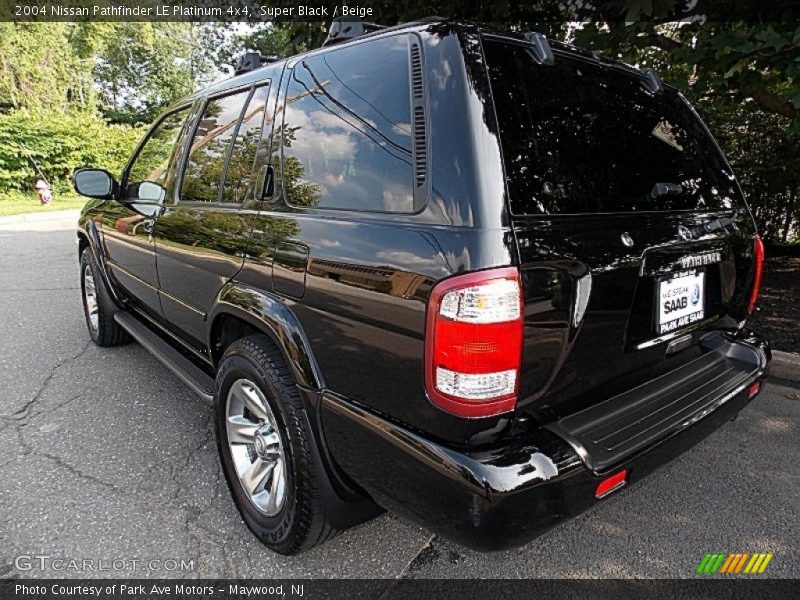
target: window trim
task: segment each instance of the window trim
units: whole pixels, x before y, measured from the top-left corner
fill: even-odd
[[[273,82],[271,78],[265,79],[225,89],[206,96],[201,99],[201,105],[195,116],[195,121],[193,125],[189,142],[182,157],[175,183],[175,192],[173,196],[173,206],[182,205],[194,207],[200,207],[204,206],[220,208],[241,208],[244,203],[222,202],[222,196],[231,156],[245,112],[257,89],[265,87],[269,90]],[[238,115],[233,134],[225,155],[225,159],[220,177],[220,184],[216,201],[183,200],[181,194],[185,171],[191,152],[191,143],[194,139],[203,115],[210,102],[226,97],[235,95],[245,91],[250,91]],[[262,116],[262,140],[263,138],[263,130],[269,99],[269,95]]]
[[[415,158],[413,133],[413,113],[415,105],[411,80],[411,59],[410,52],[411,44],[415,42],[419,45],[423,61],[423,82],[424,96],[422,102],[425,112],[425,134],[428,139],[429,121],[427,106],[427,79],[424,67],[424,48],[418,34],[402,31],[388,35],[362,40],[356,43],[319,52],[298,59],[286,66],[286,84],[282,86],[279,108],[282,112],[281,119],[281,128],[285,127],[286,109],[286,101],[295,70],[299,66],[310,59],[314,59],[351,48],[388,39],[394,37],[405,37],[407,41],[406,64],[408,81],[409,121],[412,127],[410,152],[411,162],[409,174],[409,187],[412,193],[412,209],[407,211],[397,211],[329,206],[315,206],[311,207],[295,205],[290,202],[284,182],[285,146],[282,139],[278,153],[280,165],[280,178],[281,184],[280,199],[285,207],[294,211],[301,211],[307,214],[317,211],[356,214],[413,216],[424,212],[428,202],[427,190],[429,185],[430,175],[427,179],[426,185],[417,186],[415,176]],[[422,198],[418,201],[418,191],[420,187],[425,188]],[[429,166],[426,161],[426,166],[430,174]],[[278,208],[273,205],[272,210]],[[412,36],[416,38],[412,42]]]

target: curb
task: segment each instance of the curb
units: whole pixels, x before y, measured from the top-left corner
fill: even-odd
[[[68,210],[42,212],[38,213],[25,213],[16,215],[4,216],[0,217],[0,224],[5,224],[25,222],[32,222],[71,218],[77,219],[80,214],[80,209],[66,209]]]
[[[800,383],[800,354],[773,350],[772,353],[772,360],[769,371],[770,377],[797,383]]]

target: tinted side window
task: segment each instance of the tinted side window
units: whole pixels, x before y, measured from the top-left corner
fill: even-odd
[[[192,140],[181,186],[181,201],[195,201],[216,202],[219,196],[219,187],[231,142],[236,132],[236,126],[251,90],[246,90],[235,94],[210,100],[206,105]]]
[[[257,149],[261,138],[264,121],[264,114],[269,92],[269,87],[263,86],[256,89],[248,104],[237,133],[231,153],[231,157],[226,172],[222,198],[222,202],[242,203],[246,197],[251,181],[251,177]]]
[[[151,131],[145,143],[141,148],[129,170],[127,179],[128,183],[128,197],[146,200],[164,200],[152,191],[166,187],[168,169],[174,160],[174,150],[181,131],[189,111],[189,107],[167,114]],[[141,186],[145,182],[150,182],[159,186]]]
[[[485,46],[493,95],[499,121],[512,213],[531,214],[733,208],[741,196],[732,174],[704,127],[677,93],[668,87],[656,95],[645,90],[639,77],[607,67],[558,55],[553,66],[539,66],[525,46],[489,41]],[[658,192],[655,184],[673,184],[669,193]]]
[[[288,87],[282,131],[284,183],[289,205],[395,212],[410,212],[414,210],[413,189],[408,36],[401,35],[359,44],[306,59],[295,65]]]

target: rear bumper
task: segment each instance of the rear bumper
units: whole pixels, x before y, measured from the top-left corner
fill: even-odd
[[[649,435],[646,446],[640,445],[602,470],[592,469],[592,458],[581,444],[553,429],[534,428],[512,444],[479,453],[462,453],[435,443],[332,395],[323,395],[322,419],[326,442],[336,463],[383,507],[406,516],[435,532],[469,547],[481,550],[499,550],[524,544],[558,523],[603,502],[594,496],[598,483],[606,476],[623,468],[628,470],[628,484],[633,483],[702,440],[721,425],[735,417],[750,400],[748,389],[754,382],[764,380],[771,354],[766,343],[751,336],[734,340],[726,338],[726,343],[741,346],[727,349],[754,361],[746,377],[739,377],[732,388],[720,388],[721,392],[678,425],[663,428],[663,435]]]

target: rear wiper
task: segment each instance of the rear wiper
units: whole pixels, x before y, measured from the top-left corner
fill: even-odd
[[[718,230],[724,229],[732,225],[736,228],[736,222],[738,219],[739,213],[739,209],[736,209],[731,217],[716,219],[698,226],[696,229],[700,229],[703,233],[711,233]]]
[[[669,195],[681,195],[684,191],[683,185],[665,182],[659,182],[654,185],[650,193],[650,197],[654,200],[662,196]]]
[[[712,220],[693,227],[688,227],[694,237],[699,237],[703,235],[712,233],[719,230],[725,230],[732,225],[735,229],[739,214],[739,209],[735,209],[731,217],[726,217]],[[685,188],[681,185],[667,182],[659,182],[654,185],[650,193],[650,199],[655,200],[662,196],[673,195],[681,195],[685,192]]]

